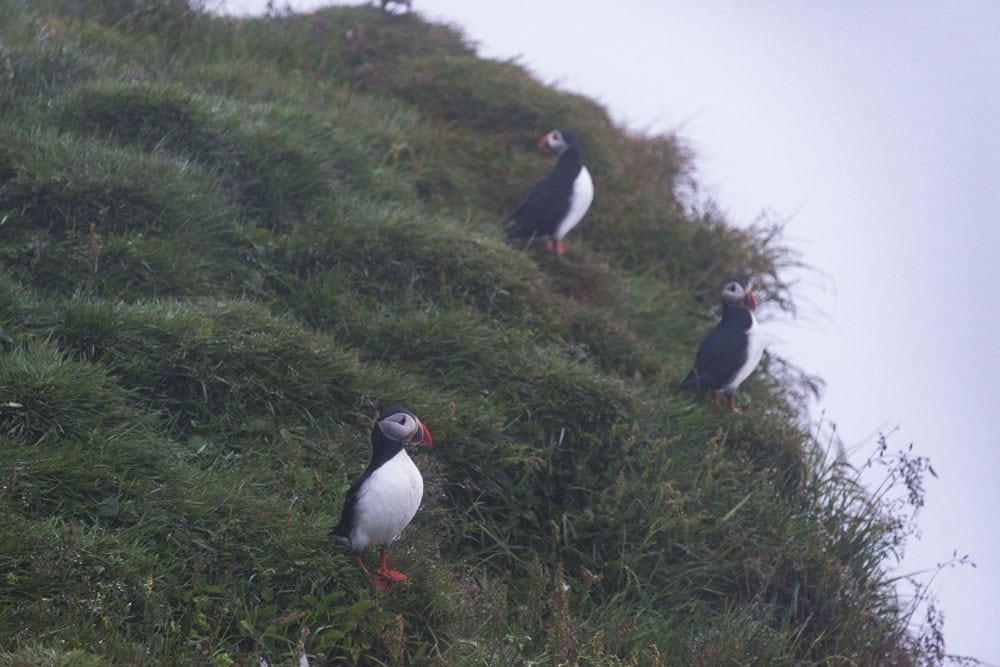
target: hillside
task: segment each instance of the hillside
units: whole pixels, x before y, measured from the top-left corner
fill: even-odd
[[[675,390],[717,313],[719,287],[734,275],[751,279],[765,312],[794,310],[785,272],[797,263],[772,225],[738,229],[694,194],[692,157],[677,136],[637,136],[616,125],[599,103],[542,85],[517,63],[484,60],[456,29],[358,6],[237,21],[193,11],[181,0],[42,0],[0,4],[0,328],[0,662],[22,664],[294,664],[303,651],[313,664],[907,664],[934,661],[933,646],[908,630],[911,607],[897,595],[886,565],[906,533],[891,506],[865,494],[851,470],[828,461],[801,408],[811,381],[771,356],[740,393],[744,415],[733,415]],[[411,582],[374,592],[330,535],[347,488],[367,463],[372,418],[391,402],[408,405],[433,431],[435,446],[414,456],[426,482],[424,505],[392,552]],[[560,257],[503,244],[502,218],[552,162],[533,149],[537,137],[556,126],[576,130],[596,185],[596,203]]]

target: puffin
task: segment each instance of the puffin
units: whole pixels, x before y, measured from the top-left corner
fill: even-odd
[[[349,487],[339,522],[331,530],[332,534],[347,541],[353,560],[371,582],[374,588],[384,590],[390,581],[402,581],[407,579],[406,574],[389,568],[387,564],[387,547],[412,520],[420,505],[423,493],[423,478],[406,451],[406,445],[432,446],[433,441],[429,430],[411,411],[401,406],[393,406],[381,411],[372,430],[372,454],[367,470]],[[371,545],[380,546],[379,566],[373,575],[366,567],[361,553]]]
[[[507,241],[527,240],[536,237],[545,238],[545,248],[560,257],[565,249],[562,239],[579,224],[591,205],[594,195],[593,182],[589,172],[582,162],[579,140],[571,130],[554,129],[540,138],[537,145],[544,152],[558,155],[558,159],[552,171],[530,189],[505,222],[515,221],[508,230]]]
[[[738,281],[731,281],[721,291],[722,317],[718,324],[708,333],[699,346],[693,368],[681,384],[680,389],[698,392],[708,391],[715,405],[719,405],[720,396],[725,396],[732,411],[738,413],[742,411],[735,405],[734,397],[736,390],[758,365],[764,350],[763,337],[753,312],[756,308],[756,300],[751,290]]]

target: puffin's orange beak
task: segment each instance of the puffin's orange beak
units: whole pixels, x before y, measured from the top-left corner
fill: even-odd
[[[747,289],[745,293],[746,295],[744,300],[744,304],[747,308],[751,310],[755,310],[757,306],[756,300],[751,290]]]
[[[420,429],[420,438],[412,443],[416,445],[429,446],[433,446],[433,440],[431,434],[425,425],[417,418],[417,423]]]
[[[551,134],[551,132],[544,135],[538,140],[537,145],[538,149],[544,152],[548,153],[549,151],[548,141]]]

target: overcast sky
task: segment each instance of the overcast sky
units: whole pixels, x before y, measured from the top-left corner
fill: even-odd
[[[765,208],[789,219],[786,240],[829,279],[807,279],[800,294],[809,306],[798,321],[769,322],[771,349],[826,379],[828,388],[818,408],[833,420],[857,463],[871,453],[876,433],[897,429],[889,444],[930,458],[941,479],[927,479],[927,503],[918,518],[923,538],[909,546],[902,572],[924,569],[949,558],[954,550],[970,554],[979,566],[944,571],[932,584],[945,613],[948,650],[1000,664],[1000,424],[996,414],[1000,392],[1000,25],[1000,0],[921,2],[914,0],[799,2],[549,0],[530,2],[471,2],[467,0],[413,0],[417,12],[461,26],[487,57],[515,57],[545,81],[600,99],[623,125],[650,131],[678,129],[698,154],[702,182],[737,224],[748,224]],[[259,10],[265,0],[227,0],[230,9]],[[328,3],[293,0],[290,5],[304,11]]]

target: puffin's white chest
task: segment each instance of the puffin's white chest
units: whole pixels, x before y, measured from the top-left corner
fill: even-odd
[[[393,458],[385,462],[368,477],[359,490],[356,508],[355,523],[350,537],[352,549],[358,551],[371,544],[380,545],[388,544],[409,524],[419,507],[422,499],[423,485],[421,474],[404,449],[399,451]]]
[[[747,332],[747,357],[746,361],[733,378],[726,386],[723,391],[727,393],[732,394],[745,379],[750,375],[760,362],[764,349],[764,337],[753,314],[751,312],[751,326]]]
[[[570,202],[570,207],[565,217],[560,223],[555,235],[556,240],[560,240],[580,222],[588,210],[593,200],[594,194],[593,181],[586,167],[583,165],[573,184],[573,189]]]

